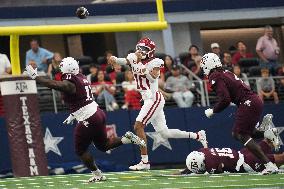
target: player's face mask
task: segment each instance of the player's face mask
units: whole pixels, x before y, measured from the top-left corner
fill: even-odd
[[[145,59],[146,58],[148,53],[149,53],[150,49],[148,47],[144,46],[137,45],[136,50],[140,51],[142,54],[142,59]]]

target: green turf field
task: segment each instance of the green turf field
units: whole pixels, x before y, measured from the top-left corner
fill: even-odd
[[[166,189],[189,188],[255,188],[260,187],[264,188],[277,187],[281,188],[284,187],[284,179],[283,174],[262,176],[263,175],[235,174],[209,175],[176,176],[171,176],[171,173],[178,171],[176,170],[154,170],[146,172],[128,172],[106,173],[108,181],[97,183],[87,183],[86,181],[92,175],[88,174],[62,175],[54,176],[44,176],[24,178],[14,178],[0,179],[0,189],[36,189],[40,188],[45,189],[87,189],[95,188],[136,189],[157,189],[162,188]]]

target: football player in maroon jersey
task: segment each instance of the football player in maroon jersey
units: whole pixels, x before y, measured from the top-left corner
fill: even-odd
[[[214,174],[222,173],[227,172],[233,173],[242,172],[262,172],[266,168],[264,164],[256,157],[245,147],[239,151],[229,148],[202,148],[197,151],[193,151],[187,156],[186,163],[187,168],[175,174],[178,175],[185,175],[193,173],[199,174],[203,174],[206,172]],[[274,147],[273,143],[268,139],[264,139],[258,143],[258,144],[271,162],[275,163],[278,167],[284,164],[284,153],[279,154],[275,154],[271,151]]]
[[[205,75],[209,77],[209,81],[213,89],[216,93],[218,97],[218,102],[214,105],[213,109],[209,108],[210,109],[205,110],[205,115],[209,118],[213,116],[213,114],[218,113],[222,111],[229,106],[231,102],[237,105],[237,109],[235,118],[235,122],[232,133],[234,138],[242,143],[257,157],[265,164],[266,169],[263,170],[262,174],[270,174],[278,172],[278,168],[272,163],[253,139],[254,138],[263,138],[264,133],[257,130],[255,127],[259,121],[262,113],[263,108],[263,104],[260,98],[240,79],[236,75],[229,71],[222,68],[222,64],[219,58],[216,54],[212,53],[208,53],[203,56],[201,62],[201,67]],[[273,132],[278,136],[278,132],[276,128],[273,128]]]
[[[145,142],[131,132],[127,132],[123,137],[107,138],[106,127],[106,114],[99,108],[97,103],[93,99],[91,91],[91,87],[86,77],[79,72],[79,66],[77,61],[73,57],[68,57],[63,59],[59,66],[62,73],[62,81],[56,81],[42,77],[38,77],[37,70],[30,66],[30,65],[26,67],[27,74],[33,79],[45,86],[62,92],[64,100],[72,113],[70,115],[64,122],[66,124],[70,124],[75,120],[78,122],[74,131],[75,151],[85,165],[87,167],[92,171],[93,175],[89,180],[89,182],[94,182],[106,180],[106,178],[98,168],[94,162],[93,156],[88,151],[89,145],[93,143],[98,150],[105,152],[124,144],[134,143],[142,147],[146,146]]]

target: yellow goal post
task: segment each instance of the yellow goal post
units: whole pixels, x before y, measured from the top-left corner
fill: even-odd
[[[21,75],[19,52],[19,36],[28,35],[56,34],[61,34],[84,33],[112,32],[142,31],[153,30],[162,30],[167,28],[167,23],[165,20],[163,5],[162,0],[156,0],[157,16],[158,17],[157,21],[135,22],[108,23],[90,24],[80,24],[58,25],[48,25],[26,26],[6,26],[0,27],[0,36],[10,36],[10,53],[12,69],[12,75]]]

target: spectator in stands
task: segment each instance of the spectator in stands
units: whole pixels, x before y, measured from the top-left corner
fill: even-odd
[[[89,69],[90,73],[90,74],[87,75],[87,79],[91,84],[97,82],[97,76],[99,69],[97,65],[95,64],[91,64]]]
[[[182,63],[184,65],[188,68],[191,66],[189,65],[195,64],[195,61],[194,61],[197,56],[199,56],[199,48],[195,45],[191,45],[189,48],[188,56],[185,59]]]
[[[26,65],[28,65],[31,60],[35,61],[37,65],[38,71],[42,71],[46,73],[47,73],[48,67],[48,65],[51,61],[54,55],[53,53],[43,48],[39,47],[38,41],[34,39],[32,41],[31,39],[30,45],[31,49],[26,52]]]
[[[202,70],[201,72],[200,64],[202,57],[200,56],[196,56],[194,59],[194,64],[191,64],[189,68],[194,74],[201,78],[205,77],[204,76]]]
[[[171,70],[173,63],[174,65],[174,61],[173,59],[170,55],[166,55],[164,58],[164,66],[161,70],[161,79],[162,81],[166,81],[166,80],[171,74]]]
[[[232,62],[232,58],[230,53],[226,52],[223,53],[223,58],[222,63],[224,68],[228,70],[232,71],[233,67]]]
[[[265,98],[269,98],[273,97],[274,99],[275,104],[278,104],[279,102],[279,100],[277,92],[275,90],[275,82],[272,77],[269,77],[269,69],[265,68],[262,68],[261,71],[261,76],[262,76],[258,81],[257,83],[258,87],[258,93],[261,99],[263,100]]]
[[[284,65],[282,65],[279,69],[278,67],[277,74],[279,76],[284,76]]]
[[[223,53],[222,55],[220,47],[218,43],[215,42],[211,44],[211,52],[216,54],[216,56],[217,54],[221,61],[223,58]]]
[[[275,75],[276,70],[278,66],[278,62],[277,62],[280,51],[280,49],[278,45],[276,40],[273,37],[273,28],[269,25],[265,27],[265,29],[264,36],[260,37],[257,42],[256,49],[256,51],[261,60],[261,66],[270,69],[272,75]]]
[[[109,50],[105,51],[105,52],[104,56],[105,54],[104,61],[100,66],[100,69],[104,71],[106,71],[106,69],[108,65],[107,63],[110,57],[114,55],[113,51]]]
[[[241,69],[239,65],[237,63],[236,66],[235,64],[233,68],[233,72],[238,78],[242,79],[242,80],[246,85],[250,87],[250,84],[248,78],[246,74],[241,72]]]
[[[194,99],[194,95],[193,94],[190,90],[192,87],[192,82],[185,76],[180,73],[180,66],[176,64],[173,64],[171,72],[172,72],[172,76],[169,77],[166,81],[166,87],[165,85],[166,90],[174,92],[172,96],[175,101],[179,107],[191,107],[193,103]]]
[[[135,109],[137,110],[141,108],[140,99],[141,101],[141,96],[139,92],[138,92],[136,88],[137,84],[131,71],[130,70],[126,70],[128,71],[125,71],[125,81],[122,82],[122,87],[124,91],[125,95],[124,93],[125,102],[123,106],[122,105],[122,109]]]
[[[233,45],[229,47],[228,50],[231,56],[235,56],[233,55],[237,52],[237,48]]]
[[[125,79],[124,74],[122,71],[122,66],[118,64],[118,65],[115,66],[113,71],[110,73],[109,74],[110,80],[111,78],[112,83],[116,85],[117,84],[121,84],[124,80]]]
[[[241,59],[246,58],[253,58],[253,54],[249,52],[247,52],[247,48],[245,43],[242,41],[238,41],[236,45],[238,50],[234,55],[232,61],[232,62],[234,65],[238,63]]]
[[[62,60],[61,54],[57,52],[55,52],[51,64],[49,64],[48,70],[47,74],[56,80],[61,80],[61,75],[62,75],[60,70],[59,65]]]
[[[284,100],[284,78],[281,78],[279,83],[278,90],[279,97],[283,100]]]
[[[0,52],[0,75],[12,74],[10,73],[12,73],[11,66],[10,62],[6,54],[1,54]]]
[[[100,103],[104,103],[105,101],[106,108],[107,110],[112,111],[119,108],[119,107],[114,97],[116,90],[116,89],[112,82],[109,82],[105,80],[105,78],[104,71],[100,70],[99,72],[98,70],[98,77],[97,75],[98,81],[93,84],[92,86],[94,87],[94,91],[97,97],[97,101]]]

